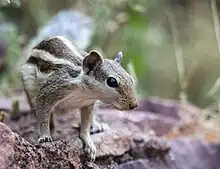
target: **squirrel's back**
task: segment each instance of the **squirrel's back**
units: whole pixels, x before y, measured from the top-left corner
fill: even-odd
[[[67,61],[69,61],[78,66],[81,66],[82,61],[84,57],[87,53],[82,51],[68,39],[62,36],[56,36],[48,38],[47,38],[42,41],[33,48],[33,50],[35,50],[47,52],[52,56],[58,59],[63,59]]]
[[[81,67],[82,61],[86,53],[81,51],[74,45],[73,45],[71,41],[66,38],[62,36],[55,36],[53,37],[47,38],[43,40],[35,46],[34,46],[30,55],[26,62],[22,67],[21,71],[22,77],[22,83],[23,81],[25,87],[28,88],[30,97],[34,98],[33,97],[36,93],[38,86],[40,82],[45,80],[50,74],[50,72],[52,72],[66,65],[66,66],[71,67],[71,70],[76,70],[74,71],[77,75],[81,71]]]

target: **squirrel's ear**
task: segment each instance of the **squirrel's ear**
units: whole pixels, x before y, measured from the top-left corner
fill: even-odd
[[[116,62],[121,63],[121,62],[123,58],[123,53],[121,51],[117,53],[115,60]]]
[[[103,61],[103,60],[99,53],[93,50],[91,51],[90,52],[84,59],[83,62],[83,69],[86,74],[87,74],[91,71],[96,67],[102,63]]]

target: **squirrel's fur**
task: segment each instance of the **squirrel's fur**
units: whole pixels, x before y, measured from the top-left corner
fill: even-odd
[[[53,135],[54,129],[53,115],[52,110],[64,102],[73,108],[81,111],[81,118],[80,137],[84,142],[91,159],[94,160],[95,158],[96,149],[90,136],[90,126],[99,127],[101,131],[102,131],[108,128],[105,124],[98,124],[93,115],[94,114],[95,104],[98,100],[111,105],[115,108],[121,110],[131,110],[138,106],[134,89],[135,87],[135,81],[120,64],[122,57],[122,53],[113,60],[102,58],[98,52],[94,51],[90,51],[89,53],[81,51],[67,39],[61,36],[54,36],[56,37],[47,38],[35,46],[32,51],[30,56],[26,62],[22,67],[21,73],[25,91],[27,95],[32,111],[36,112],[40,137],[38,143],[52,141],[51,132]],[[113,83],[117,86],[111,86],[107,83]],[[113,80],[113,82],[107,82],[107,80]]]

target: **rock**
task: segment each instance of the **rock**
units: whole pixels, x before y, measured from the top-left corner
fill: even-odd
[[[124,154],[126,152],[130,150],[131,146],[131,135],[132,133],[124,129],[120,130],[118,130],[114,132],[111,131],[103,133],[99,133],[95,135],[92,135],[92,137],[98,148],[98,157],[113,156],[120,156]]]
[[[173,158],[174,159],[169,162],[170,166],[177,166],[181,169],[191,168],[200,169],[206,169],[210,168],[215,169],[219,169],[220,167],[220,144],[218,143],[213,144],[209,144],[204,141],[200,140],[195,140],[187,138],[188,139],[175,140],[171,141],[172,150],[171,154]]]
[[[109,131],[105,133],[94,134],[92,137],[97,147],[97,157],[95,163],[89,162],[83,152],[83,145],[80,139],[77,137],[69,139],[56,141],[52,143],[47,143],[39,145],[33,145],[15,133],[14,133],[4,124],[0,122],[0,169],[13,169],[34,168],[39,169],[44,168],[48,168],[52,169],[59,168],[71,169],[72,168],[81,169],[83,168],[100,169],[104,168],[109,169],[174,169],[187,169],[191,168],[198,169],[206,169],[210,168],[215,169],[220,169],[220,144],[209,144],[203,141],[190,139],[175,140],[168,142],[162,139],[163,138],[152,137],[139,133],[139,137],[137,137],[137,133],[133,133],[128,130]]]
[[[7,126],[2,123],[0,123],[0,167],[1,169],[8,168],[15,152],[14,147],[15,142],[15,138],[13,133]]]
[[[137,111],[145,112],[146,115],[147,113],[147,121],[150,128],[154,130],[157,136],[163,136],[172,133],[174,136],[173,131],[177,131],[183,134],[187,133],[189,129],[190,130],[191,134],[195,132],[198,126],[199,120],[199,115],[201,111],[201,109],[189,103],[182,103],[176,100],[162,99],[158,97],[149,97],[148,99],[140,101],[139,106],[136,110]]]
[[[83,146],[82,141],[78,138],[79,128],[72,123],[77,124],[78,117],[76,112],[68,112],[65,114],[57,114],[56,119],[56,138],[54,142],[35,146],[37,138],[36,120],[32,114],[26,109],[27,113],[23,113],[16,121],[10,119],[10,116],[6,116],[5,124],[0,123],[0,167],[9,169],[32,168],[63,168],[67,169],[71,168],[102,169],[148,169],[152,168],[159,169],[187,169],[191,168],[200,169],[206,169],[210,168],[215,169],[220,169],[220,144],[209,144],[202,140],[182,139],[168,141],[158,135],[166,136],[169,131],[175,128],[182,128],[184,124],[191,125],[193,121],[197,120],[197,114],[199,109],[190,105],[186,105],[171,101],[168,105],[165,100],[148,101],[149,107],[131,112],[124,112],[108,109],[101,109],[97,112],[99,119],[109,124],[111,129],[108,131],[91,135],[97,148],[97,157],[95,163],[88,162],[83,150]],[[25,99],[18,98],[23,104],[22,109],[24,109]],[[9,104],[10,100],[4,102],[0,100],[0,107],[2,103]],[[187,117],[182,117],[183,113]],[[167,107],[168,112],[164,111]],[[152,132],[152,128],[156,133]],[[10,129],[6,125],[10,126]]]
[[[169,153],[171,158],[167,158],[166,161],[160,159],[158,160],[154,160],[147,158],[140,159],[128,162],[120,165],[115,168],[120,169],[178,169],[219,169],[220,167],[220,144],[208,144],[203,141],[197,140],[188,139],[185,139],[181,140],[175,140],[171,141],[171,150]],[[146,153],[146,157],[148,156]]]
[[[100,133],[92,136],[93,139],[97,148],[97,158],[95,163],[88,162],[83,152],[83,145],[81,140],[77,137],[65,140],[59,140],[52,143],[47,143],[39,145],[35,145],[31,144],[27,141],[15,133],[14,133],[4,124],[0,122],[0,135],[1,133],[0,142],[0,165],[2,169],[6,169],[40,168],[67,168],[84,168],[89,166],[89,168],[104,168],[102,167],[111,168],[115,166],[119,160],[113,158],[122,158],[127,152],[131,151],[137,147],[137,143],[133,142],[131,138],[132,133],[127,130],[115,131],[111,131],[104,133]],[[156,147],[148,140],[153,140],[151,139],[146,139],[142,142],[142,146],[146,146],[149,148],[152,144],[153,149],[157,149],[161,146]],[[132,159],[131,158],[124,158],[125,159]]]
[[[144,132],[148,132],[151,130],[153,130],[157,136],[163,136],[167,135],[173,130],[178,130],[185,131],[189,127],[192,133],[196,130],[198,120],[199,120],[198,116],[193,115],[199,112],[198,110],[194,111],[195,110],[188,110],[186,106],[185,108],[187,110],[181,111],[177,109],[173,114],[176,113],[175,117],[177,117],[178,114],[178,118],[175,118],[171,117],[167,115],[167,116],[157,112],[156,113],[152,112],[137,110],[134,111],[129,113],[130,112],[123,112],[115,110],[106,109],[102,109],[97,112],[101,119],[116,128],[120,128],[122,125],[127,127],[131,130],[134,130]],[[166,107],[165,108],[164,106],[163,111],[165,111]],[[167,109],[172,109],[169,107],[167,107]],[[155,107],[157,106],[156,104]]]
[[[149,98],[145,100],[141,100],[137,109],[135,110],[139,111],[143,111],[154,114],[160,115],[166,117],[172,118],[177,120],[183,118],[182,114],[183,115],[184,113],[185,118],[195,119],[198,118],[198,115],[201,110],[197,107],[192,105],[189,103],[181,103],[181,102],[176,100],[162,99],[158,97],[149,97]]]
[[[143,134],[142,138],[143,138],[142,142],[137,142],[135,141],[136,137],[137,136],[133,137],[133,138],[134,143],[130,152],[133,158],[134,156],[136,159],[140,158],[155,159],[159,158],[161,159],[165,159],[169,152],[171,147],[169,143],[166,141],[160,138],[154,137],[144,136]]]
[[[144,160],[140,159],[140,160],[131,161],[124,164],[122,164],[116,168],[119,169],[159,169],[157,166],[156,168],[151,166],[149,168],[148,162],[149,164],[148,160]],[[165,168],[164,168],[162,169],[167,169]]]

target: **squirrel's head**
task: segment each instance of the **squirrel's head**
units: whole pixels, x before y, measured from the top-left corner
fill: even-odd
[[[131,110],[137,107],[137,99],[135,93],[135,82],[132,76],[121,66],[121,62],[123,58],[123,52],[118,52],[114,60],[106,59],[102,58],[100,54],[96,51],[92,51],[83,59],[83,71],[85,76],[87,76],[87,82],[86,80],[87,87],[97,98],[99,100],[107,104],[111,105],[115,108],[121,110]]]

